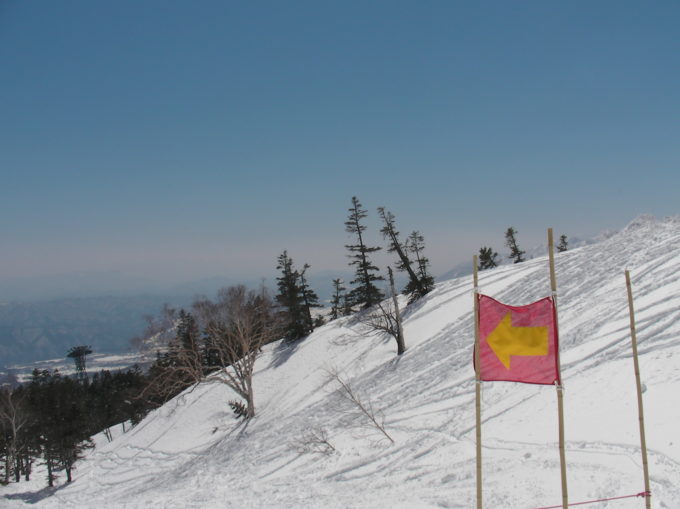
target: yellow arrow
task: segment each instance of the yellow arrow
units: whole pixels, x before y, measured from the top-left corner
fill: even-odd
[[[499,359],[507,369],[510,369],[510,359],[512,355],[521,356],[544,356],[548,355],[548,328],[544,326],[532,327],[513,327],[512,322],[511,313],[508,312],[494,330],[487,336],[486,341]]]

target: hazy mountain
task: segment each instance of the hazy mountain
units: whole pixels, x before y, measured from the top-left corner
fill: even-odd
[[[149,296],[66,298],[43,301],[18,303],[7,303],[0,305],[0,368],[16,363],[24,363],[44,359],[63,357],[70,347],[78,345],[91,345],[94,351],[100,353],[120,353],[129,350],[130,339],[142,333],[147,325],[143,316],[156,314],[165,302],[175,305],[187,305],[190,299],[184,297]]]
[[[162,294],[134,294],[145,284],[117,273],[105,273],[103,280],[99,274],[61,276],[52,278],[36,278],[32,280],[15,280],[16,287],[4,287],[4,295],[12,295],[15,301],[0,303],[0,368],[19,363],[27,363],[62,357],[72,345],[91,345],[95,352],[118,354],[129,351],[130,339],[143,333],[146,326],[144,316],[157,314],[165,303],[178,307],[189,307],[196,296],[203,295],[212,298],[220,288],[238,284],[256,287],[261,284],[261,280],[240,280],[218,276],[170,286]],[[328,302],[332,293],[332,280],[338,276],[349,282],[352,276],[347,273],[320,272],[309,275],[309,283],[316,291],[322,303]],[[58,297],[46,298],[61,286],[63,292]],[[274,292],[276,280],[265,280],[265,284]],[[35,299],[46,289],[49,293],[42,299]],[[21,287],[20,281],[26,282],[27,287]],[[18,296],[22,296],[31,300],[20,300]],[[103,292],[99,295],[91,295],[92,292]],[[111,286],[106,286],[107,276]]]
[[[0,301],[41,301],[73,297],[87,297],[107,295],[113,296],[136,295],[147,293],[156,293],[162,288],[157,282],[127,275],[118,271],[104,271],[102,272],[78,272],[53,275],[15,278],[7,278],[0,280]]]

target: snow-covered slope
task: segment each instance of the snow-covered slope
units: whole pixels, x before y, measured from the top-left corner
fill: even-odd
[[[78,467],[74,484],[49,493],[27,491],[29,484],[10,485],[0,505],[23,506],[26,501],[39,507],[364,508],[473,508],[475,487],[474,375],[471,362],[473,338],[471,277],[441,282],[431,294],[404,311],[407,352],[397,359],[394,341],[371,335],[352,317],[333,321],[296,345],[273,344],[261,355],[255,379],[256,418],[247,424],[234,420],[226,403],[234,397],[223,385],[203,385],[152,413],[134,429],[98,446]],[[643,216],[609,239],[557,255],[558,301],[565,392],[566,448],[570,502],[640,493],[644,488],[639,444],[638,423],[624,269],[631,270],[635,300],[654,508],[680,508],[680,404],[680,217],[657,220]],[[486,508],[532,508],[561,504],[555,388],[501,382],[482,385],[484,491]],[[526,304],[550,294],[546,257],[479,273],[481,291],[511,305]],[[354,408],[340,397],[327,372],[335,370],[381,415],[394,444],[357,416]],[[331,454],[305,452],[311,434],[323,431],[336,451]],[[645,504],[639,497],[591,507],[640,508]]]

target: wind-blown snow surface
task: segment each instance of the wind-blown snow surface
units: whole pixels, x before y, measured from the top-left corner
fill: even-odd
[[[407,352],[398,360],[394,341],[368,334],[353,317],[336,320],[295,345],[270,344],[258,362],[255,383],[257,416],[247,425],[234,420],[226,403],[235,396],[222,384],[202,385],[152,413],[134,429],[98,446],[78,467],[73,484],[50,494],[24,491],[29,485],[10,485],[13,494],[0,503],[23,507],[23,500],[39,507],[364,508],[473,508],[475,489],[474,372],[471,364],[473,336],[471,277],[442,282],[429,296],[404,310]],[[616,235],[602,242],[557,255],[558,301],[565,400],[566,444],[570,502],[638,493],[644,490],[624,269],[631,270],[635,302],[654,508],[680,508],[680,256],[680,217],[657,220],[642,216]],[[561,504],[556,394],[552,387],[496,382],[482,384],[484,508],[530,508]],[[480,273],[481,291],[511,305],[523,305],[550,294],[547,259],[543,258]],[[354,409],[339,396],[326,371],[336,369],[383,416],[386,429],[396,442],[392,444],[355,414]],[[309,430],[324,429],[336,452],[328,455],[301,451],[300,442]],[[642,508],[643,499],[633,498],[589,507]]]

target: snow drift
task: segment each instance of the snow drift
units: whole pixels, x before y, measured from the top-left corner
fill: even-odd
[[[475,458],[472,285],[470,276],[441,282],[431,294],[404,310],[407,353],[397,359],[394,340],[369,334],[354,317],[341,318],[316,330],[309,338],[291,345],[276,343],[268,346],[258,362],[255,378],[256,418],[245,424],[235,419],[226,403],[235,396],[222,384],[198,386],[152,413],[135,428],[107,443],[101,442],[77,468],[74,483],[47,493],[36,484],[19,483],[5,488],[0,505],[49,507],[354,508],[469,508],[475,505]],[[680,216],[658,220],[643,216],[609,239],[556,255],[562,370],[565,387],[566,449],[570,502],[630,494],[644,491],[624,270],[631,270],[636,313],[654,508],[680,508],[680,404]],[[498,382],[482,384],[484,506],[490,508],[532,508],[561,503],[555,390],[551,387]],[[509,304],[524,305],[551,294],[546,257],[479,273],[481,291]],[[336,370],[374,410],[395,442],[391,444],[343,399],[327,373]],[[641,508],[645,502],[634,498],[591,507]],[[315,438],[323,433],[335,451],[314,453]]]

